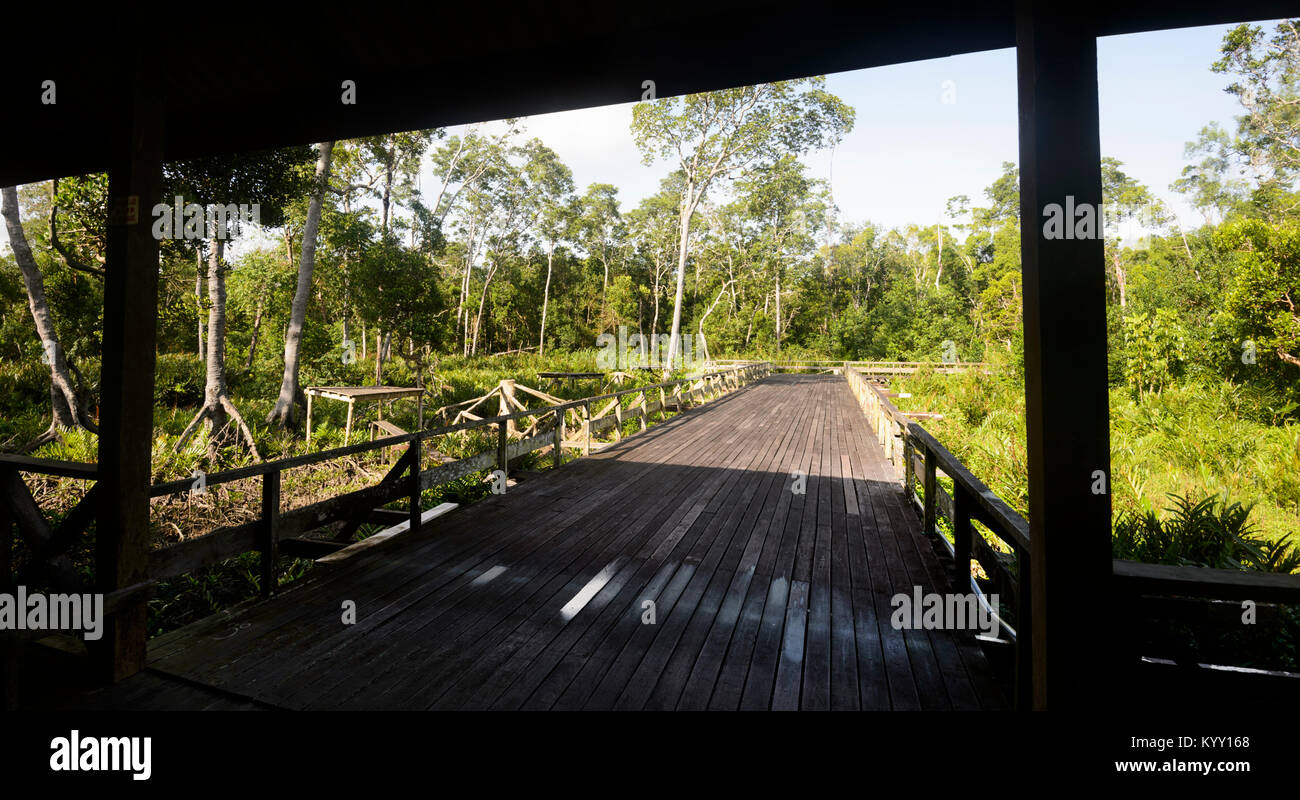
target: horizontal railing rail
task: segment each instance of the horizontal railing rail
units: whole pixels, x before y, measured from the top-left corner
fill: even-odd
[[[939,374],[963,372],[973,369],[988,371],[987,362],[973,362],[865,361],[818,360],[771,361],[773,371],[812,370],[831,371],[839,375],[851,367],[870,375],[911,374],[923,369],[929,369]],[[755,362],[740,360],[712,360],[705,366],[730,366],[741,365]]]

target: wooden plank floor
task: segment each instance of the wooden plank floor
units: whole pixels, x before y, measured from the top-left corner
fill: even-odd
[[[274,707],[297,709],[1000,709],[1005,703],[977,641],[963,632],[895,630],[888,624],[896,592],[948,591],[945,575],[842,377],[777,374],[602,452],[566,465],[444,518],[277,597],[195,623],[150,642],[150,670],[92,698],[94,707]],[[805,494],[792,492],[796,470],[807,475]],[[356,604],[355,624],[342,623],[347,602]]]

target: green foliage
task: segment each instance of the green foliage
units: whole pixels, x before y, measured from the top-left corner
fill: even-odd
[[[1167,309],[1158,309],[1152,317],[1142,313],[1130,314],[1125,321],[1126,377],[1129,386],[1136,396],[1148,392],[1159,392],[1173,383],[1181,376],[1183,367],[1184,338],[1175,314]]]
[[[1198,501],[1171,494],[1172,505],[1163,519],[1153,511],[1123,513],[1115,520],[1112,537],[1114,557],[1146,562],[1230,569],[1251,569],[1289,573],[1300,567],[1300,551],[1285,542],[1271,542],[1262,538],[1249,520],[1250,507],[1210,495]]]
[[[197,355],[190,353],[164,353],[157,356],[155,370],[155,403],[173,406],[195,406],[203,400],[205,367],[203,362]]]

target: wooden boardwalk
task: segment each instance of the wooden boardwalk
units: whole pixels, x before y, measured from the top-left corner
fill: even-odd
[[[649,430],[457,512],[274,598],[204,620],[151,641],[149,670],[85,699],[84,708],[483,709],[1001,709],[1005,702],[977,641],[967,632],[894,630],[889,623],[893,594],[950,590],[941,564],[909,509],[843,377],[778,374]],[[344,601],[356,603],[355,624],[342,624]],[[792,492],[795,470],[806,473],[806,494]]]

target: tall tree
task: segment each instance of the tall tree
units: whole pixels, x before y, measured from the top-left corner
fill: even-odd
[[[1294,179],[1300,172],[1300,21],[1287,19],[1279,22],[1272,36],[1267,38],[1263,28],[1243,23],[1227,33],[1221,47],[1222,56],[1212,66],[1213,71],[1236,78],[1224,91],[1237,96],[1245,113],[1237,117],[1238,133],[1235,149],[1254,174],[1260,188],[1256,191],[1256,203],[1271,220],[1292,212],[1300,205],[1300,199],[1291,192]]]
[[[599,259],[603,269],[600,310],[597,333],[604,333],[608,326],[607,311],[607,302],[610,274],[610,252],[616,249],[615,239],[618,235],[621,220],[617,198],[618,188],[610,184],[592,183],[580,201],[580,215],[578,221],[578,229],[587,252]]]
[[[209,307],[204,399],[202,406],[178,439],[174,449],[179,452],[203,423],[209,430],[207,454],[210,461],[217,461],[220,446],[226,441],[232,423],[239,439],[260,460],[254,437],[231,398],[227,382],[226,359],[226,273],[229,268],[224,262],[225,243],[236,235],[235,220],[216,212],[220,209],[257,204],[259,224],[270,227],[282,224],[288,201],[308,190],[310,178],[304,169],[312,157],[309,146],[202,159],[173,165],[163,174],[170,189],[167,196],[179,196],[208,209],[208,293]]]
[[[538,211],[535,223],[539,239],[546,245],[547,265],[539,337],[539,356],[544,356],[547,318],[554,263],[555,249],[559,240],[568,236],[573,226],[577,215],[576,202],[572,195],[574,187],[571,170],[560,160],[557,154],[537,139],[533,139],[524,147],[528,160],[525,165],[538,207]]]
[[[284,348],[284,368],[279,396],[266,420],[283,428],[297,423],[297,408],[305,405],[305,397],[299,384],[299,368],[302,333],[312,288],[312,279],[322,207],[328,182],[334,141],[326,141],[317,145],[318,155],[313,183],[303,230],[297,281]]]
[[[778,82],[644,102],[633,107],[632,133],[647,165],[658,156],[674,160],[685,179],[679,207],[679,232],[676,287],[668,364],[671,368],[678,353],[686,263],[688,257],[691,220],[711,186],[763,164],[770,164],[786,153],[800,153],[834,144],[853,127],[854,110],[823,89],[825,78],[820,77]]]
[[[16,187],[4,187],[0,192],[0,211],[3,215],[10,243],[24,282],[30,311],[50,368],[52,417],[51,427],[26,447],[31,449],[47,442],[61,438],[61,430],[78,426],[94,433],[98,432],[74,386],[69,363],[60,342],[46,297],[43,277],[28,243],[21,221]]]

